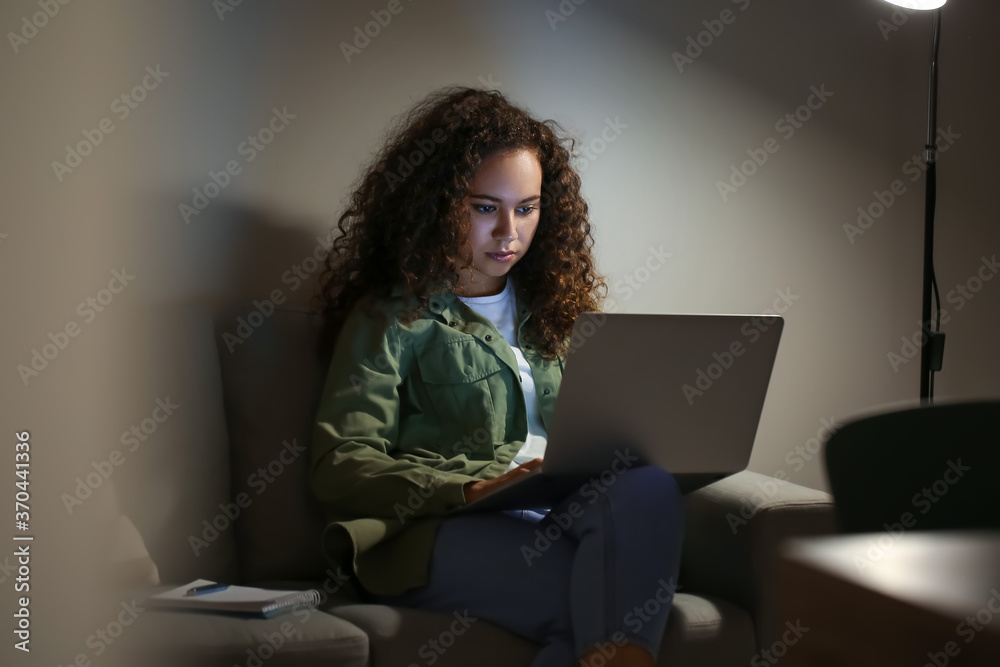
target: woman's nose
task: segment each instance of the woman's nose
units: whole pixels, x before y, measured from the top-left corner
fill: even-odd
[[[516,224],[514,218],[514,211],[510,210],[501,210],[498,214],[497,224],[494,230],[494,236],[495,238],[512,240],[516,238]]]

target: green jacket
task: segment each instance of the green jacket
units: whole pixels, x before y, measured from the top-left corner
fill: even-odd
[[[412,323],[402,324],[397,316],[416,301],[397,288],[390,299],[376,303],[371,317],[357,304],[345,320],[334,350],[316,419],[310,451],[310,488],[326,509],[327,523],[322,542],[326,559],[333,565],[350,565],[363,588],[376,594],[393,595],[426,583],[435,536],[444,514],[465,504],[463,484],[503,474],[527,437],[527,421],[517,362],[512,349],[493,324],[448,292],[437,295]],[[527,310],[515,281],[518,342],[530,366],[537,393],[542,422],[548,428],[562,377],[563,359],[548,361],[536,354]]]

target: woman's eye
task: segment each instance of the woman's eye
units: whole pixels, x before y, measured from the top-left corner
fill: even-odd
[[[472,205],[474,211],[483,214],[491,214],[497,210],[495,206],[491,205],[477,204]],[[529,215],[534,211],[539,209],[535,206],[523,206],[516,209],[520,215],[525,216]]]

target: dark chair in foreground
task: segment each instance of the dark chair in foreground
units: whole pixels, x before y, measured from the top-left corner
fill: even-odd
[[[861,418],[842,426],[828,440],[825,457],[839,531],[850,533],[892,530],[1000,529],[1000,512],[996,508],[1000,479],[1000,400],[923,406]]]

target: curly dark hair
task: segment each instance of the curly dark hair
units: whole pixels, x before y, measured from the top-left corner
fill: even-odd
[[[362,174],[337,225],[341,235],[333,242],[314,300],[324,319],[320,352],[328,354],[349,311],[364,298],[387,298],[395,284],[403,284],[407,294],[418,298],[418,305],[403,314],[403,321],[412,320],[434,293],[457,292],[459,270],[471,263],[472,250],[465,240],[471,225],[466,200],[472,179],[482,164],[494,155],[516,149],[529,149],[538,157],[543,172],[539,223],[528,251],[509,273],[524,289],[540,354],[550,360],[564,355],[575,317],[584,311],[598,311],[608,289],[603,277],[596,272],[587,203],[580,194],[580,178],[570,163],[576,140],[559,136],[552,127],[563,130],[554,120],[538,121],[496,91],[462,87],[448,87],[431,93],[391,127],[389,139]]]

